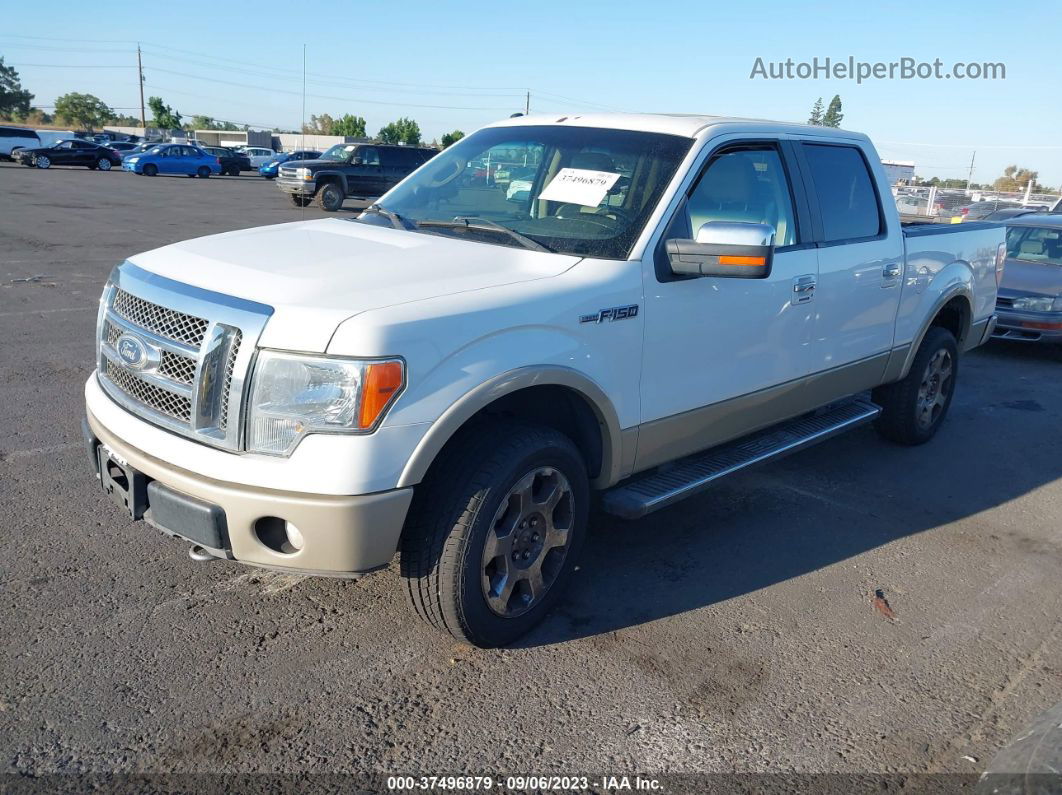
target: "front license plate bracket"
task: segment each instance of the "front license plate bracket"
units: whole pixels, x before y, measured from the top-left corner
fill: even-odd
[[[148,506],[147,495],[148,477],[126,463],[116,461],[102,444],[97,449],[101,485],[104,491],[114,502],[128,511],[131,517],[136,520],[142,519]]]

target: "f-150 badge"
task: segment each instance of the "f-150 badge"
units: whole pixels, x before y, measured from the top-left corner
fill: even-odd
[[[636,317],[639,309],[639,305],[629,305],[602,309],[595,313],[580,316],[579,323],[595,323],[612,322]]]

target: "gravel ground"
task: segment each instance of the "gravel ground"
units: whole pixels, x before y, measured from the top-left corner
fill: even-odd
[[[935,441],[917,450],[889,446],[865,428],[721,485],[710,493],[633,524],[597,515],[575,587],[564,605],[517,648],[485,652],[450,642],[413,620],[393,569],[355,583],[266,573],[229,563],[194,564],[181,544],[123,516],[97,489],[80,448],[81,388],[92,367],[95,302],[108,270],[127,255],[179,239],[324,214],[295,208],[271,185],[256,177],[196,180],[62,169],[39,171],[3,164],[0,168],[0,467],[4,512],[0,679],[0,754],[4,772],[262,772],[381,771],[387,773],[637,773],[743,771],[977,773],[1020,726],[1062,699],[1062,356],[1044,349],[994,343],[965,358],[951,415]]]

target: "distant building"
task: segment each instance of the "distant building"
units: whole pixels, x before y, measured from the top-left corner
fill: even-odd
[[[915,174],[915,163],[912,161],[881,160],[889,185],[904,184],[909,184],[913,183]]]

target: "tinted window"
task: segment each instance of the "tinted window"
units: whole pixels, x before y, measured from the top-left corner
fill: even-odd
[[[0,127],[0,138],[15,138],[34,139],[39,140],[39,136],[34,132],[30,130],[10,127]]]
[[[794,214],[788,179],[778,152],[772,148],[732,151],[713,157],[688,199],[687,206],[691,230],[694,237],[703,223],[718,221],[767,224],[775,229],[776,246],[793,245],[796,241]]]
[[[361,160],[362,165],[376,166],[380,166],[380,156],[378,150],[372,147],[359,147],[355,155]]]
[[[876,236],[881,230],[881,214],[871,175],[859,150],[854,147],[804,144],[804,150],[810,169],[822,217],[824,241],[833,241]]]

